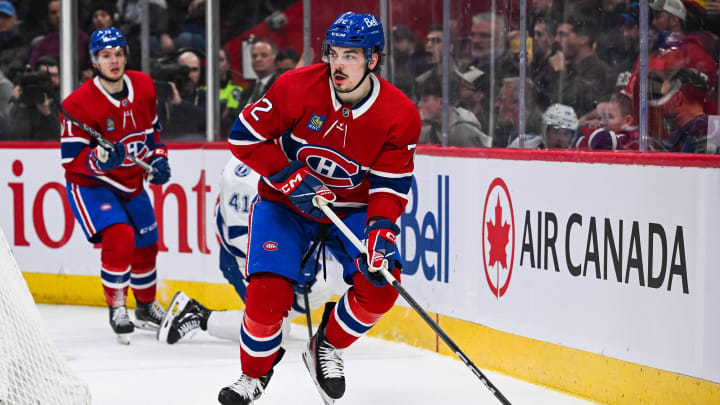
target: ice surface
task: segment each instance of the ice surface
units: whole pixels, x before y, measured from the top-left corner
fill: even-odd
[[[221,388],[234,382],[241,374],[238,344],[213,338],[201,331],[190,339],[171,346],[157,342],[153,332],[137,329],[129,346],[120,345],[110,329],[107,309],[95,307],[38,305],[51,336],[74,371],[89,384],[94,405],[164,404],[181,405],[217,404],[217,394]],[[336,405],[500,404],[499,402],[461,361],[407,345],[365,337],[344,352],[347,386],[346,395]],[[255,403],[259,405],[314,405],[322,402],[301,359],[301,353],[307,341],[307,328],[293,324],[290,338],[285,343],[287,353],[279,365],[265,395]],[[578,405],[590,402],[500,374],[482,370],[514,405]]]

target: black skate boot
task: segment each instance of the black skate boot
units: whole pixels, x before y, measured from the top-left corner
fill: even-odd
[[[114,307],[109,307],[109,319],[110,325],[117,336],[119,342],[126,345],[130,344],[130,336],[134,331],[134,325],[130,320],[126,307],[124,305],[120,306]]]
[[[157,301],[153,301],[152,303],[142,303],[138,302],[135,311],[135,323],[138,328],[153,330],[157,330],[159,327],[165,315],[165,311]]]
[[[223,405],[247,405],[260,398],[267,387],[274,372],[274,366],[278,364],[286,351],[281,347],[273,363],[271,370],[265,375],[259,378],[253,378],[243,374],[238,381],[227,387],[222,388],[218,396],[219,402]]]
[[[175,295],[161,323],[157,336],[159,341],[165,341],[169,344],[173,344],[185,337],[195,333],[198,329],[207,330],[207,321],[212,311],[201,305],[198,301],[191,299],[183,292],[178,292]]]
[[[345,388],[344,367],[342,357],[342,351],[336,348],[326,339],[324,330],[330,315],[334,308],[335,302],[327,302],[325,306],[322,322],[316,333],[310,341],[306,349],[303,353],[303,360],[310,374],[326,404],[333,404],[335,400],[341,398],[344,394]]]

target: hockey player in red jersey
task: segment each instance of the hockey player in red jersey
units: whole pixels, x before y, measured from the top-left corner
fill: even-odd
[[[246,268],[248,280],[246,307],[241,332],[241,361],[243,374],[238,381],[220,391],[219,399],[222,404],[248,404],[262,395],[279,359],[282,321],[293,303],[293,285],[299,281],[301,257],[314,240],[320,241],[343,266],[343,278],[350,286],[337,303],[327,303],[322,323],[303,354],[303,359],[325,402],[332,403],[344,394],[345,382],[341,352],[362,336],[393,306],[398,294],[377,272],[386,259],[395,278],[399,279],[402,260],[396,251],[394,242],[400,228],[394,223],[404,210],[414,167],[414,153],[420,130],[420,118],[416,106],[396,88],[375,74],[381,65],[385,41],[381,24],[374,15],[348,12],[339,16],[328,29],[322,51],[323,63],[292,70],[280,76],[264,96],[244,109],[234,124],[229,140],[233,154],[261,175],[258,189],[259,197],[251,210]],[[368,257],[360,256],[358,251],[311,201],[318,194],[330,202],[356,236],[367,239]]]
[[[141,72],[125,70],[128,56],[127,43],[122,33],[114,28],[96,30],[91,37],[89,49],[96,75],[68,96],[63,103],[61,146],[62,162],[67,182],[67,195],[74,214],[90,242],[101,244],[101,279],[107,304],[110,310],[110,325],[120,341],[127,344],[135,325],[156,330],[166,311],[156,302],[156,264],[158,233],[153,210],[142,180],[161,185],[168,181],[170,176],[166,147],[160,141],[160,127],[156,111],[156,92],[151,77]],[[114,147],[109,150],[99,145],[97,140],[81,129],[81,124],[87,125],[112,142]],[[131,286],[136,299],[135,324],[129,318],[126,307],[127,288]],[[129,155],[150,165],[152,169],[151,175],[133,162]]]

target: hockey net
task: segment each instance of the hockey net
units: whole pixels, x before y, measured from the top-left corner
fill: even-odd
[[[0,405],[17,405],[34,404],[82,405],[91,403],[89,387],[73,373],[50,338],[42,323],[41,317],[2,231],[0,228]]]

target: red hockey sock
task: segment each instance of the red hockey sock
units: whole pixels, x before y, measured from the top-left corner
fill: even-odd
[[[343,295],[334,308],[325,327],[325,334],[329,342],[338,349],[345,349],[362,336],[387,312],[392,308],[399,293],[389,284],[382,287],[376,287],[359,271],[353,275],[354,285]],[[396,267],[392,274],[399,282],[401,270]]]
[[[116,306],[125,305],[128,287],[130,283],[130,266],[133,258],[134,244],[134,231],[128,224],[122,223],[117,223],[106,228],[102,231],[101,254],[101,280],[105,295],[107,305],[112,306]]]
[[[251,276],[247,290],[246,305],[241,332],[241,362],[243,373],[251,377],[258,378],[268,373],[271,368],[282,340],[281,327],[283,319],[291,308],[294,297],[294,293],[291,282],[282,276],[270,273],[261,273]]]
[[[157,243],[149,246],[135,249],[130,280],[130,285],[138,303],[151,303],[155,300],[156,294],[157,279],[156,264],[156,258],[158,251]]]

